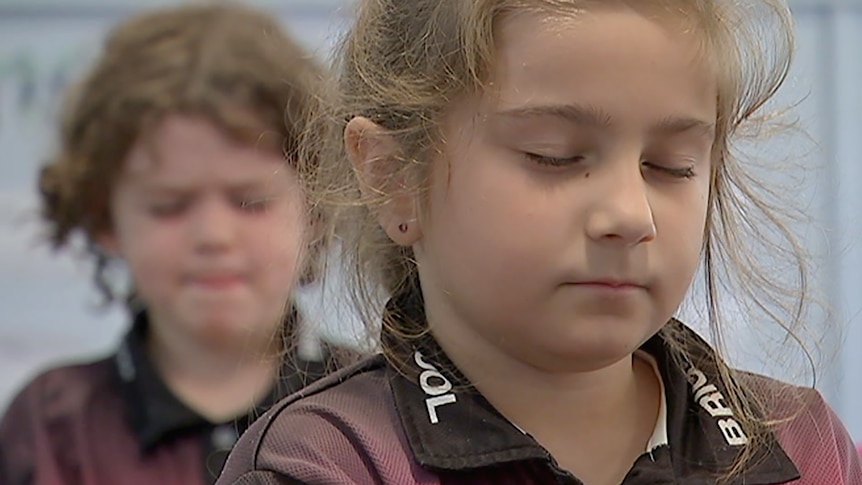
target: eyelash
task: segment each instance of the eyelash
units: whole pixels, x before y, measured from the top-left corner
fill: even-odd
[[[540,165],[551,167],[563,167],[569,165],[575,164],[584,160],[584,156],[578,156],[562,158],[552,157],[526,152],[525,156],[532,161]],[[696,176],[693,166],[678,168],[667,167],[649,162],[642,162],[642,165],[650,169],[659,171],[673,177],[683,179],[690,179]]]
[[[676,178],[685,179],[691,179],[695,177],[696,173],[693,166],[678,168],[667,167],[665,166],[653,164],[649,162],[643,162],[643,165],[651,169],[659,171]]]
[[[185,209],[187,204],[183,202],[178,202],[177,203],[173,203],[150,206],[149,211],[153,216],[161,218],[167,218],[177,216]]]
[[[249,212],[263,212],[269,208],[270,204],[273,199],[268,197],[258,197],[256,198],[246,198],[240,201],[238,205],[243,210]]]
[[[258,213],[266,211],[270,206],[274,198],[270,197],[244,197],[237,198],[232,202],[237,208],[243,211],[253,213]],[[149,212],[154,216],[160,218],[169,218],[178,216],[188,207],[188,202],[175,202],[153,205],[149,207]]]
[[[524,154],[528,159],[540,165],[554,167],[560,167],[577,163],[584,160],[584,156],[578,156],[562,158],[551,157],[527,152]]]

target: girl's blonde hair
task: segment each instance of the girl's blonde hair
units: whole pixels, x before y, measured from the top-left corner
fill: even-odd
[[[335,63],[335,82],[328,106],[316,120],[303,146],[311,160],[321,157],[320,169],[302,171],[315,202],[334,215],[330,233],[344,249],[338,261],[348,264],[351,295],[363,320],[374,331],[380,319],[380,293],[395,295],[418,291],[417,268],[410,248],[395,246],[376,221],[376,209],[395,194],[384,191],[363,194],[344,150],[343,131],[350,118],[363,115],[389,131],[399,144],[402,155],[393,164],[393,177],[408,181],[407,190],[421,198],[428,188],[428,169],[442,140],[438,124],[454,99],[486,89],[495,58],[495,26],[509,13],[523,9],[559,14],[611,3],[634,9],[665,13],[668,19],[681,20],[682,26],[703,34],[701,50],[712,62],[718,79],[717,124],[710,196],[702,262],[709,324],[714,339],[721,348],[723,320],[718,291],[723,284],[746,292],[791,337],[802,322],[806,297],[806,260],[772,195],[736,157],[736,142],[757,134],[767,120],[759,115],[788,75],[794,42],[792,20],[784,0],[612,0],[362,0],[354,24],[340,44]],[[773,424],[763,413],[766,398],[746,385],[718,354],[694,342],[668,325],[662,332],[680,364],[714,369],[726,392],[726,398],[750,440],[727,477],[738,475],[770,443],[768,432]],[[776,249],[772,256],[786,257],[795,274],[793,284],[785,285],[773,277],[752,247],[760,244]],[[405,328],[392,318],[381,323],[392,333],[407,338],[416,337],[428,329]],[[706,355],[709,362],[691,362],[691,354]],[[383,349],[391,359],[399,358],[384,342]]]
[[[81,233],[97,263],[93,280],[108,302],[119,296],[106,276],[109,257],[99,249],[94,237],[111,228],[109,201],[114,182],[128,151],[167,116],[177,114],[202,117],[239,141],[257,145],[265,140],[275,150],[285,150],[288,163],[295,164],[301,133],[318,95],[324,72],[314,58],[263,12],[232,4],[198,4],[150,11],[123,21],[110,32],[96,64],[68,94],[61,117],[59,149],[41,170],[39,181],[43,218],[47,224],[50,240],[57,249],[68,245],[73,234]],[[306,169],[315,164],[306,160]]]

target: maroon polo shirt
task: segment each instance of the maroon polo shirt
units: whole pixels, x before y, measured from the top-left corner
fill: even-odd
[[[395,345],[395,359],[373,358],[325,378],[274,406],[244,434],[230,456],[217,485],[468,485],[520,485],[543,484],[584,485],[577,477],[558,466],[553,457],[536,440],[509,422],[465,380],[429,335],[402,347]],[[640,349],[654,358],[664,386],[667,442],[647,451],[634,462],[622,485],[715,485],[745,445],[747,435],[726,404],[713,353],[701,349],[699,336],[676,320],[670,323],[692,343],[688,359],[678,359],[660,334],[650,340]],[[766,438],[766,444],[731,485],[862,485],[862,466],[846,431],[816,390],[791,386],[763,376],[741,373],[736,376],[774,396],[760,412],[783,419]],[[395,318],[421,321],[421,304],[396,300],[388,306]]]
[[[221,423],[211,422],[183,403],[169,390],[156,371],[146,352],[147,316],[141,312],[115,355],[100,361],[51,369],[34,379],[12,402],[0,424],[0,485],[212,485],[223,466],[228,453],[240,434],[273,403],[324,374],[324,363],[290,357],[268,396],[246,415]]]

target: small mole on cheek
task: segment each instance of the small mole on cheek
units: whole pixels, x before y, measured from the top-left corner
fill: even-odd
[[[588,172],[586,172],[584,176],[585,179],[590,177],[590,173]]]

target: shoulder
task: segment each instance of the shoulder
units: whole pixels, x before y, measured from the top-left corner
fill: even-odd
[[[33,379],[14,397],[0,421],[0,483],[28,483],[24,478],[39,460],[39,456],[49,451],[58,432],[58,424],[74,421],[76,417],[87,410],[92,394],[110,381],[111,359],[105,359],[94,362],[56,367],[43,372]]]
[[[848,432],[819,391],[813,388],[797,386],[756,374],[744,374],[743,378],[751,388],[759,392],[762,397],[767,419],[774,424],[773,428],[779,444],[796,466],[802,477],[799,485],[828,483],[838,485],[862,483],[862,463]]]
[[[13,399],[7,410],[6,415],[18,414],[22,412],[57,411],[77,408],[85,404],[90,394],[110,382],[113,359],[107,358],[95,361],[54,367],[40,373],[27,384]]]
[[[332,374],[281,401],[264,414],[240,439],[230,457],[219,483],[268,483],[257,477],[276,475],[284,479],[310,484],[336,483],[349,484],[378,483],[429,483],[404,480],[425,473],[414,464],[392,396],[389,379],[398,377],[391,374],[383,356],[374,356]]]

